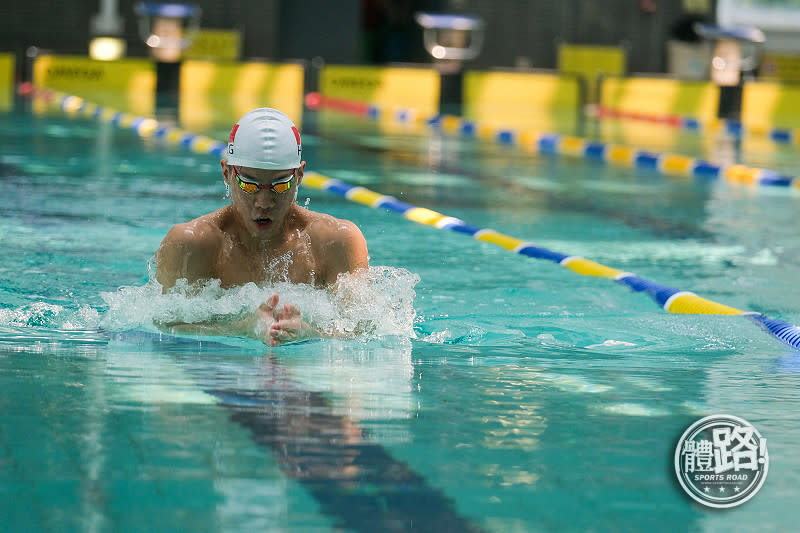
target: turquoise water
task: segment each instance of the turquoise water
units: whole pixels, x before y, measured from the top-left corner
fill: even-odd
[[[368,241],[373,275],[360,311],[379,326],[375,335],[351,341],[320,341],[272,349],[245,339],[163,336],[150,323],[163,314],[234,312],[274,290],[329,319],[345,319],[323,293],[302,287],[249,288],[238,292],[209,289],[194,299],[162,297],[149,280],[153,253],[169,227],[224,205],[218,162],[140,138],[110,125],[52,115],[43,118],[19,109],[0,120],[0,243],[5,254],[0,266],[0,522],[2,531],[644,531],[788,531],[796,525],[800,461],[797,457],[800,360],[793,351],[741,317],[669,315],[644,296],[607,280],[579,276],[554,264],[521,257],[490,244],[421,225],[314,190],[301,191],[297,201],[358,223]],[[797,199],[791,191],[760,191],[605,167],[579,160],[538,157],[510,148],[450,138],[376,133],[370,125],[326,128],[309,115],[303,128],[308,168],[568,254],[578,255],[733,306],[800,324]],[[761,492],[739,508],[713,512],[691,502],[675,482],[671,462],[679,435],[697,418],[725,412],[749,420],[768,441],[771,469]],[[782,164],[800,163],[799,154],[783,151]]]

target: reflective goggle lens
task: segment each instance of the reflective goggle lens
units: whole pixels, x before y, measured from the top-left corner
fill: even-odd
[[[270,189],[280,194],[287,192],[291,187],[294,176],[294,172],[286,178],[281,181],[275,182],[269,185],[261,185],[255,182],[246,181],[241,178],[236,167],[233,167],[238,184],[242,191],[248,194],[254,194],[261,189]]]
[[[274,191],[281,194],[287,192],[291,188],[292,182],[291,176],[288,181],[276,183],[272,183],[271,187]]]
[[[258,184],[250,182],[246,182],[237,176],[239,187],[245,192],[249,194],[255,194],[259,189]]]

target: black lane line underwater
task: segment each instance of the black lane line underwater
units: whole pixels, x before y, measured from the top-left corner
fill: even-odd
[[[315,499],[324,513],[334,519],[336,526],[364,533],[384,532],[477,533],[486,531],[458,513],[452,500],[403,462],[396,459],[381,445],[367,440],[367,433],[347,417],[335,414],[324,395],[318,392],[302,390],[274,356],[264,355],[268,365],[264,388],[260,390],[212,389],[202,391],[217,398],[219,404],[230,411],[230,420],[250,430],[254,442],[272,451],[283,473],[306,488]],[[168,346],[197,346],[201,350],[215,347],[232,348],[222,343],[160,334],[137,330],[111,334],[111,338],[129,342],[158,344]]]
[[[404,463],[393,458],[385,448],[366,439],[366,433],[346,417],[333,413],[323,394],[301,390],[279,365],[274,357],[269,357],[270,369],[273,373],[269,381],[269,387],[258,391],[214,390],[205,391],[220,399],[220,403],[231,411],[231,420],[249,429],[257,443],[273,451],[284,474],[302,484],[315,498],[324,512],[335,519],[337,526],[356,531],[371,532],[479,532],[484,530],[457,513],[452,501]]]

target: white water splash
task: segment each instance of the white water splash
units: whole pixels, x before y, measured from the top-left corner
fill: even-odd
[[[623,346],[632,347],[637,345],[631,342],[614,340],[609,338],[601,343],[588,345],[584,348],[590,349],[604,347],[612,347]]]
[[[453,338],[453,335],[449,329],[445,329],[438,332],[433,332],[425,336],[420,339],[421,341],[430,343],[435,344],[443,344],[449,341]]]
[[[767,248],[763,248],[747,260],[750,264],[760,266],[774,266],[778,265],[779,261],[778,257],[771,249]]]
[[[83,305],[76,310],[68,309],[60,305],[43,302],[36,302],[13,309],[0,309],[0,326],[13,326],[49,328],[68,330],[75,330],[94,329],[98,327],[100,320],[100,315],[97,310],[87,305]]]
[[[606,414],[637,417],[655,417],[668,416],[672,413],[666,409],[659,407],[651,406],[638,403],[622,402],[596,407],[596,409]]]
[[[121,287],[115,292],[100,293],[109,308],[100,322],[104,328],[114,330],[150,327],[155,323],[198,323],[240,319],[252,312],[274,294],[279,294],[279,304],[292,303],[301,310],[304,319],[324,331],[365,331],[364,338],[387,336],[414,337],[413,325],[415,317],[413,302],[415,295],[414,287],[419,281],[419,276],[406,270],[389,267],[370,267],[367,271],[352,275],[344,275],[339,278],[337,292],[284,282],[261,286],[251,283],[228,289],[221,288],[219,280],[213,280],[201,285],[190,286],[182,279],[164,295],[160,284],[153,280],[143,286]]]

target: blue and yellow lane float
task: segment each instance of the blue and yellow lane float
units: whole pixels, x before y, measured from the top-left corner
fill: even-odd
[[[746,317],[792,348],[800,350],[800,327],[758,313],[742,310],[709,300],[693,293],[654,282],[631,273],[601,264],[579,256],[569,255],[538,246],[534,243],[500,233],[494,230],[476,227],[460,219],[448,216],[427,208],[415,206],[360,186],[356,186],[312,172],[306,172],[303,181],[304,186],[333,193],[355,203],[374,208],[386,209],[414,222],[467,235],[477,240],[494,244],[514,253],[531,258],[554,262],[580,275],[609,279],[648,295],[667,312],[682,314],[733,315]],[[203,135],[194,134],[176,127],[162,125],[153,118],[141,117],[95,105],[79,97],[45,89],[38,89],[29,84],[21,84],[19,94],[37,98],[66,112],[69,116],[88,117],[134,131],[142,137],[154,137],[166,143],[183,147],[195,153],[222,157],[227,145]]]
[[[74,95],[69,95],[62,92],[48,89],[38,88],[27,82],[20,84],[18,90],[19,94],[40,99],[46,103],[59,108],[69,116],[74,117],[92,118],[99,121],[113,124],[125,129],[130,129],[136,132],[140,137],[147,138],[152,137],[163,141],[169,144],[181,146],[199,154],[210,154],[221,157],[227,148],[226,144],[206,136],[193,133],[176,126],[163,124],[150,117],[139,116],[106,106],[101,106]]]
[[[634,291],[647,294],[668,313],[689,314],[735,315],[747,317],[793,348],[800,349],[800,327],[778,320],[772,319],[760,313],[745,311],[706,299],[693,293],[657,283],[628,272],[594,262],[585,258],[562,253],[538,246],[534,243],[503,234],[490,229],[483,229],[469,224],[460,219],[448,216],[423,207],[417,207],[390,196],[383,195],[360,186],[355,186],[308,171],[303,180],[304,186],[327,191],[336,194],[356,203],[375,208],[383,208],[401,215],[408,220],[442,229],[465,234],[477,240],[492,243],[512,252],[532,258],[554,262],[580,275],[606,278],[627,286]]]
[[[800,145],[800,129],[775,127],[763,129],[748,127],[740,120],[726,119],[703,120],[697,117],[678,115],[658,115],[629,111],[597,105],[588,114],[594,118],[606,118],[636,120],[668,125],[681,130],[698,133],[707,132],[718,132],[722,131],[736,138],[740,138],[750,135],[764,137],[776,143],[792,145]]]
[[[664,175],[687,176],[705,180],[722,179],[733,185],[770,186],[800,189],[800,176],[784,175],[774,170],[751,167],[739,164],[723,165],[679,154],[651,152],[628,146],[601,142],[579,137],[552,133],[489,126],[457,116],[443,114],[427,117],[410,108],[400,106],[388,107],[328,98],[312,92],[306,98],[306,105],[311,109],[325,108],[340,112],[354,114],[375,120],[388,118],[401,123],[424,122],[434,129],[449,135],[492,140],[501,145],[517,146],[543,154],[578,157],[591,161],[629,168],[645,169]]]

